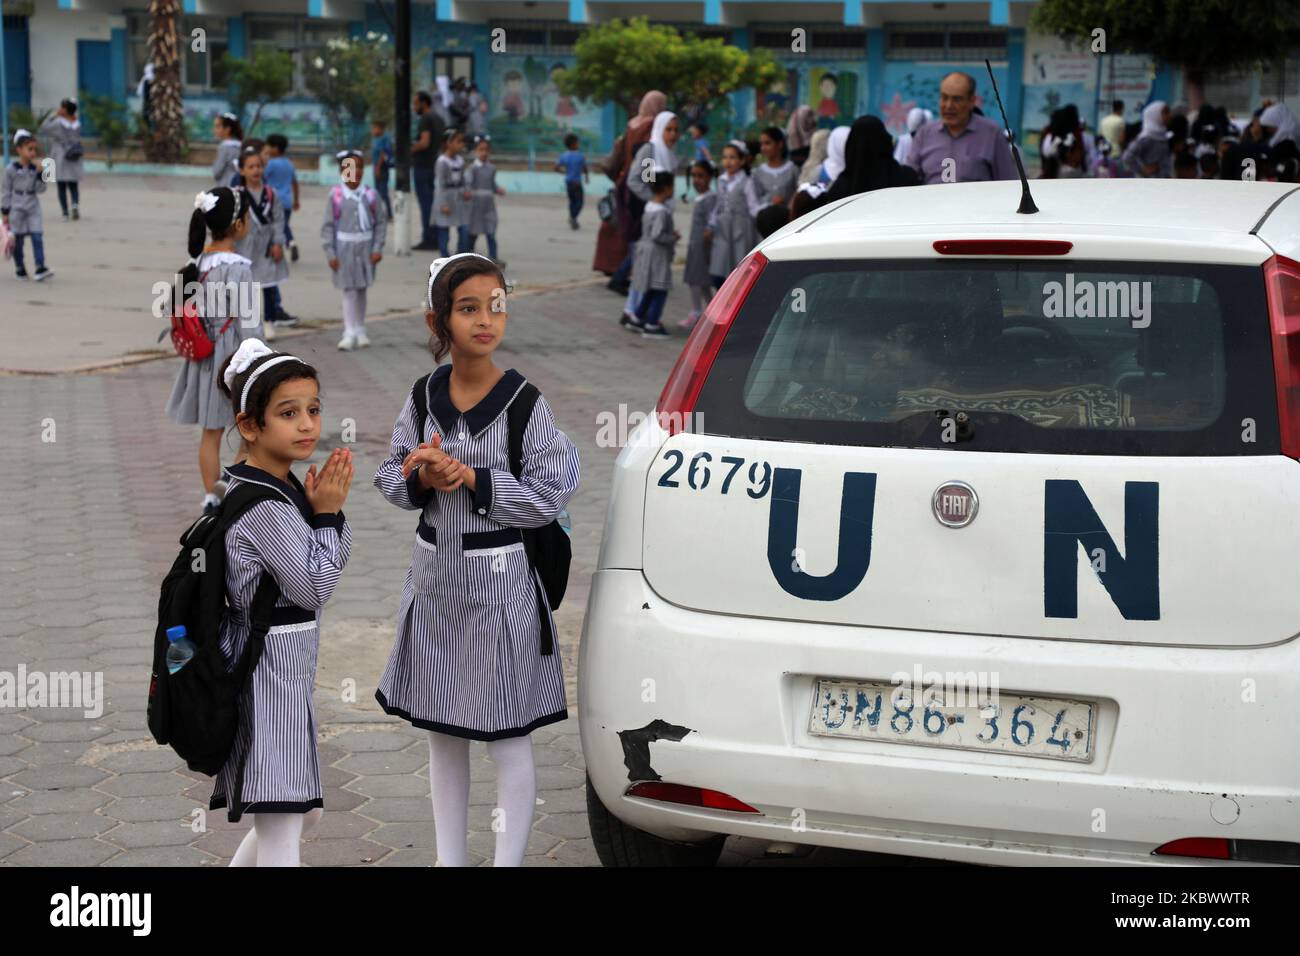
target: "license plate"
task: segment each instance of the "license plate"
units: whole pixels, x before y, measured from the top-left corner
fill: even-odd
[[[888,682],[861,682],[820,678],[816,680],[808,732],[814,735],[853,738],[895,743],[1003,753],[1085,762],[1092,759],[1095,702],[1001,693],[990,699],[973,695],[950,706],[938,688],[910,689]]]

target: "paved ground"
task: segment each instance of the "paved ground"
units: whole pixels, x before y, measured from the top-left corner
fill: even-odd
[[[172,425],[161,411],[180,360],[171,357],[81,374],[0,375],[0,614],[0,672],[102,671],[106,705],[96,720],[69,709],[0,708],[0,865],[225,865],[247,827],[204,812],[212,786],[149,738],[144,713],[158,585],[176,553],[177,537],[199,509],[195,430]],[[351,561],[325,614],[316,692],[327,807],[320,832],[303,850],[308,865],[431,865],[434,846],[424,735],[379,711],[372,694],[392,643],[392,625],[410,552],[413,516],[388,505],[369,484],[410,383],[432,365],[421,319],[395,313],[371,324],[373,348],[349,354],[336,352],[337,322],[290,334],[277,343],[317,364],[323,389],[326,451],[337,443],[343,419],[355,420],[358,477],[346,507],[355,535]],[[683,339],[647,343],[616,328],[619,300],[589,277],[591,231],[547,237],[540,227],[502,233],[503,256],[522,265],[501,360],[537,382],[582,455],[583,483],[572,503],[574,563],[568,594],[557,618],[573,716],[577,644],[617,449],[596,446],[598,413],[651,409]],[[8,327],[0,367],[19,367],[13,351],[51,368],[111,358],[150,327],[130,295],[153,277],[152,262],[172,263],[180,246],[160,239],[174,184],[139,179],[108,192],[93,179],[86,191],[88,218],[74,225],[51,224],[58,285],[20,287],[0,276],[0,312]],[[576,718],[534,733],[540,792],[527,865],[596,865],[585,814],[584,775]],[[494,770],[482,745],[474,745],[470,847],[475,863],[491,860]],[[731,840],[723,864],[858,864],[874,858],[845,851],[771,855],[763,842]],[[372,313],[399,309],[420,295],[422,264],[409,261],[387,273]],[[334,294],[317,275],[294,281],[294,309],[325,319]],[[100,344],[82,354],[64,338],[68,322],[87,333],[91,321]],[[16,334],[14,319],[24,308],[19,295],[46,299]],[[521,206],[502,215],[540,224],[552,211]],[[74,259],[59,236],[76,228],[83,258]],[[675,322],[686,306],[680,289],[671,295],[666,315]],[[145,235],[147,256],[125,240]],[[167,201],[145,201],[158,186]],[[77,301],[90,311],[69,319]]]

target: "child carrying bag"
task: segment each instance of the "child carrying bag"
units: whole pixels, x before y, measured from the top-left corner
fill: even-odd
[[[165,329],[159,336],[159,341],[169,333],[174,348],[178,355],[195,362],[201,361],[211,356],[215,349],[214,341],[208,336],[204,320],[199,314],[196,303],[192,299],[182,296],[182,302],[179,309],[173,308],[170,329]],[[222,326],[217,335],[223,334],[234,320],[231,316]],[[206,272],[199,277],[198,284],[202,284],[208,273]]]

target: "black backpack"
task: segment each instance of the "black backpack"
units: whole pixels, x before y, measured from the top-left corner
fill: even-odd
[[[556,519],[542,527],[521,529],[529,564],[537,571],[551,611],[559,608],[566,590],[571,561],[571,545],[569,536]],[[536,387],[526,381],[507,409],[509,468],[517,480],[521,475],[523,435],[540,392]],[[422,439],[428,408],[427,383],[431,375],[424,375],[413,386],[412,395],[417,421],[417,435]],[[550,654],[553,640],[546,613],[540,613],[543,633],[543,653]]]
[[[238,517],[260,501],[279,497],[275,491],[253,483],[241,483],[229,491],[216,513],[199,517],[180,538],[181,550],[162,584],[147,709],[147,725],[158,744],[170,745],[191,769],[213,777],[225,766],[234,744],[239,718],[239,698],[262,653],[266,633],[275,622],[279,589],[269,572],[262,576],[249,609],[252,628],[241,659],[232,672],[220,647],[221,624],[227,613],[225,533]],[[176,625],[185,625],[187,638],[197,647],[192,658],[175,674],[169,673],[165,659],[169,643],[165,631]]]

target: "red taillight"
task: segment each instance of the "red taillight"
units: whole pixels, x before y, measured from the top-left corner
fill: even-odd
[[[657,418],[670,435],[681,432],[694,408],[705,379],[720,349],[725,336],[751,289],[768,260],[761,252],[754,252],[739,264],[713,298],[688,339],[673,368],[656,406]]]
[[[1065,255],[1073,248],[1070,241],[1054,240],[978,239],[972,240],[939,240],[932,244],[936,252],[946,255],[1042,256],[1047,255]]]
[[[760,813],[756,809],[727,794],[707,789],[684,785],[661,782],[643,782],[635,784],[625,795],[711,809],[751,813]]]
[[[1273,339],[1273,353],[1282,449],[1284,454],[1292,458],[1300,458],[1300,263],[1282,256],[1274,256],[1263,265]]]
[[[1159,847],[1153,852],[1157,855],[1172,855],[1226,860],[1231,858],[1229,840],[1220,838],[1184,838],[1169,842]]]

